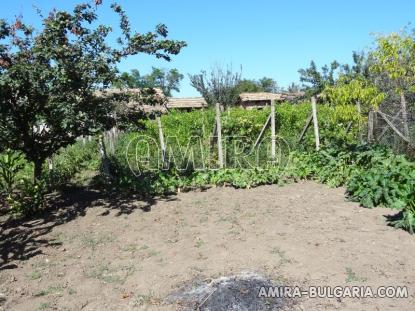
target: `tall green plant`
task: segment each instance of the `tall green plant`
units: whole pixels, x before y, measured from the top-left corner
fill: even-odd
[[[24,166],[23,158],[21,154],[10,149],[7,149],[4,153],[0,155],[0,183],[2,187],[7,194],[12,194],[13,190],[19,172]]]

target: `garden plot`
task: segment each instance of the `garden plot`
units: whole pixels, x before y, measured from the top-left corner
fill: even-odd
[[[333,298],[299,299],[285,302],[273,301],[275,310],[412,310],[415,303],[415,245],[412,238],[407,232],[387,226],[385,216],[395,214],[396,210],[383,208],[365,209],[344,199],[344,188],[332,189],[313,182],[304,182],[280,187],[274,185],[242,190],[225,187],[212,188],[205,191],[194,191],[163,198],[153,198],[148,200],[104,198],[96,191],[75,192],[73,197],[55,199],[58,209],[47,218],[17,223],[2,221],[2,237],[0,271],[0,309],[13,310],[179,310],[190,307],[184,299],[169,299],[190,285],[214,284],[219,289],[222,280],[242,280],[236,276],[255,275],[272,284],[297,285],[306,288],[311,285],[361,285],[370,286],[399,285],[408,287],[409,299],[337,299]],[[217,305],[217,296],[198,296],[204,307]],[[231,292],[236,288],[224,287],[224,294]],[[263,301],[253,303],[250,295],[252,305],[262,306]],[[249,287],[243,280],[242,286]]]

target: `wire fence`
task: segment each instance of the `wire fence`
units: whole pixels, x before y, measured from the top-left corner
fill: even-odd
[[[415,106],[410,104],[407,108],[407,123],[403,116],[401,104],[399,103],[389,103],[391,102],[382,104],[379,108],[379,110],[373,113],[373,142],[386,146],[392,149],[396,152],[405,154],[411,158],[415,158]],[[368,134],[366,139],[370,139],[370,119],[369,117],[367,128]]]

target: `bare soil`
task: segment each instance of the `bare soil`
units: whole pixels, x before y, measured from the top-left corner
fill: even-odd
[[[346,299],[329,298],[297,299],[288,305],[287,310],[415,310],[415,238],[406,232],[387,226],[385,216],[397,213],[387,208],[365,209],[345,200],[343,188],[334,189],[312,182],[304,182],[280,187],[275,185],[241,190],[226,187],[183,193],[167,198],[153,198],[149,200],[106,198],[91,190],[79,190],[66,198],[60,198],[55,204],[60,207],[44,218],[24,221],[2,220],[1,236],[2,240],[0,268],[0,309],[9,310],[179,310],[180,304],[168,303],[165,298],[193,280],[207,280],[244,273],[256,273],[285,285],[298,285],[303,288],[312,285],[349,286],[353,285],[378,286],[408,286],[409,295],[407,299],[384,298]]]

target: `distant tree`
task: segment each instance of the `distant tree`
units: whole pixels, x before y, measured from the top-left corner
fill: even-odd
[[[288,86],[287,91],[291,93],[297,93],[301,91],[302,90],[300,85],[293,82]]]
[[[268,92],[275,93],[279,91],[279,89],[276,81],[271,78],[263,77],[258,82],[261,87],[263,91]]]
[[[237,91],[239,95],[241,93],[244,92],[270,92],[274,93],[279,91],[280,90],[277,85],[277,82],[271,78],[264,77],[259,80],[252,80],[244,79],[240,81],[237,87]]]
[[[353,80],[354,79],[370,79],[369,63],[369,59],[365,53],[363,52],[358,52],[354,51],[352,55],[353,60],[353,64],[352,65],[346,64],[341,66],[343,79]]]
[[[262,92],[265,90],[259,84],[258,82],[254,80],[244,79],[240,81],[237,86],[237,93],[239,94],[245,92]]]
[[[185,77],[176,69],[167,70],[153,67],[151,73],[147,75],[141,76],[138,70],[136,69],[131,70],[131,73],[123,72],[118,78],[113,85],[116,87],[139,88],[161,88],[166,96],[171,96],[172,91],[180,92],[180,81]]]
[[[118,45],[114,47],[108,44],[106,39],[112,30],[111,26],[97,25],[97,8],[102,2],[97,0],[95,4],[81,4],[76,6],[72,12],[62,11],[52,11],[43,21],[43,28],[35,32],[33,27],[27,25],[18,17],[11,25],[4,20],[0,20],[0,144],[23,152],[28,160],[34,162],[34,180],[41,178],[43,162],[59,149],[73,143],[81,135],[92,135],[113,125],[111,98],[98,96],[96,91],[108,87],[116,77],[116,66],[124,57],[140,53],[150,54],[168,60],[186,45],[184,41],[174,41],[165,39],[168,33],[166,26],[161,24],[156,27],[155,31],[141,34],[131,32],[129,20],[120,6],[116,4],[110,6],[119,16],[122,36],[117,40]]]
[[[113,83],[113,87],[114,86],[118,88],[140,88],[145,87],[145,83],[142,78],[139,71],[137,69],[133,69],[129,72],[131,73],[125,72],[124,72],[119,76],[117,78]]]
[[[216,64],[209,73],[202,70],[199,74],[189,75],[191,84],[204,98],[209,105],[213,105],[216,103],[220,103],[226,106],[232,106],[236,104],[238,100],[238,86],[241,80],[241,72],[233,72],[232,67],[228,65],[225,69]]]
[[[147,87],[157,87],[161,88],[166,96],[171,96],[171,92],[173,91],[179,92],[180,82],[184,77],[177,69],[172,69],[168,71],[164,69],[155,68],[153,67],[151,73],[143,77],[144,83]]]
[[[326,65],[322,66],[321,71],[319,71],[314,61],[311,61],[310,66],[305,69],[301,69],[298,71],[300,75],[300,80],[303,84],[307,96],[315,95],[322,92],[326,86],[334,85],[336,78],[336,70],[339,69],[340,65],[337,61],[333,61],[330,66]]]

